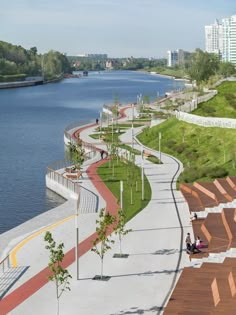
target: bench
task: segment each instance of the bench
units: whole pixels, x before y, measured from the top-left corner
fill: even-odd
[[[82,174],[81,170],[80,172],[76,173],[71,173],[67,174],[69,173],[62,175],[68,179],[77,179],[77,180],[81,177],[83,177]]]
[[[65,172],[72,173],[76,173],[78,170],[76,168],[72,167],[67,167],[63,170],[65,170]]]
[[[153,154],[150,153],[152,152],[144,151],[143,155],[144,153],[144,156],[149,157]]]

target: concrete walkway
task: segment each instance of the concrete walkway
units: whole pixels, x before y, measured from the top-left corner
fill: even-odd
[[[183,239],[185,234],[193,231],[189,222],[189,215],[188,208],[180,192],[175,190],[175,182],[182,167],[180,163],[171,157],[162,154],[163,165],[156,165],[144,160],[144,169],[152,189],[152,199],[145,209],[128,222],[127,227],[133,229],[122,241],[123,252],[129,254],[128,258],[113,258],[114,253],[119,253],[119,243],[116,236],[112,238],[117,241],[107,253],[104,262],[104,274],[112,277],[107,281],[92,280],[94,276],[100,273],[100,259],[96,254],[90,251],[91,241],[90,236],[95,232],[97,214],[84,215],[79,218],[80,238],[82,242],[80,246],[79,275],[80,280],[76,280],[76,266],[74,262],[75,226],[72,213],[66,220],[50,228],[56,241],[65,243],[65,251],[69,251],[66,264],[73,277],[70,283],[71,291],[63,294],[60,300],[60,315],[78,314],[83,315],[154,314],[162,314],[165,306],[183,267],[187,264],[188,257],[183,250],[184,244]],[[55,284],[46,281],[44,268],[47,266],[48,258],[43,240],[44,233],[47,225],[41,234],[36,235],[19,247],[16,256],[18,266],[29,267],[0,302],[0,314],[27,315],[56,314],[56,307]],[[106,201],[111,208],[115,208],[113,197],[96,175],[96,168],[101,162],[92,165],[92,180],[89,185],[92,190]],[[97,142],[88,136],[93,131],[89,128],[80,132],[81,139],[87,142]],[[129,131],[122,136],[122,142],[131,142],[131,132]],[[136,164],[141,165],[141,156],[136,156]],[[134,148],[141,149],[136,143]],[[70,209],[74,210],[74,206],[70,205]],[[25,285],[31,280],[31,285]],[[157,151],[152,153],[158,155]]]

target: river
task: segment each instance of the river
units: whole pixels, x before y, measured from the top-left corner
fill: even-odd
[[[94,122],[102,108],[102,104],[112,104],[116,97],[121,104],[136,102],[138,95],[148,95],[153,101],[157,95],[162,96],[167,91],[183,87],[183,82],[164,77],[141,72],[123,71],[104,71],[100,72],[89,72],[88,77],[66,79],[58,83],[49,84],[31,87],[0,90],[0,141],[1,145],[0,162],[0,234],[53,207],[63,203],[64,199],[45,188],[45,174],[47,165],[55,161],[64,159],[64,152],[63,133],[66,126],[75,121],[88,122]]]

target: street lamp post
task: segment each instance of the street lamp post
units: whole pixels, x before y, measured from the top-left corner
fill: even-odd
[[[161,132],[159,132],[159,159],[161,163]]]
[[[76,268],[76,277],[78,281],[79,279],[79,232],[78,221],[79,211],[80,197],[80,193],[78,196],[76,212],[75,219],[75,231],[76,237],[75,252]]]
[[[132,138],[132,148],[133,150],[134,143],[133,139],[134,135],[133,123],[134,119],[134,104],[132,104],[132,136],[131,134]]]
[[[141,166],[142,176],[142,200],[144,200],[144,155],[143,157],[144,153],[144,150],[142,145],[142,162]]]
[[[101,139],[102,131],[102,112],[100,112],[100,137]]]
[[[113,142],[113,137],[114,139],[113,133],[114,129],[113,128],[113,121],[114,121],[112,116],[112,144]]]
[[[134,147],[134,133],[133,122],[132,124],[132,136],[131,134],[132,138],[132,150]]]
[[[123,209],[123,181],[120,181],[120,208]]]

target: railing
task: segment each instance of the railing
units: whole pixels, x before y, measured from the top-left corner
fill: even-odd
[[[184,112],[176,111],[176,118],[179,120],[205,127],[212,127],[227,128],[231,128],[235,129],[236,127],[236,119],[228,118],[209,117],[199,116],[191,114],[186,113]]]
[[[72,135],[69,131],[70,131],[76,128],[81,128],[81,126],[85,126],[91,124],[91,121],[85,120],[79,120],[81,121],[76,121],[72,123],[67,126],[66,127],[64,130],[64,135],[72,144],[76,144],[76,142]]]
[[[46,173],[47,178],[57,183],[62,186],[78,195],[80,192],[80,185],[72,180],[63,176],[64,170],[67,167],[74,165],[73,161],[69,159],[62,160],[51,163],[47,168],[47,175]],[[96,152],[96,148],[93,144],[82,141],[82,146],[85,150],[84,158],[86,162],[87,161],[91,159],[95,156]],[[81,121],[77,122],[75,122],[67,126],[64,131],[64,134],[67,139],[71,141],[71,143],[76,144],[76,140],[72,137],[72,135],[69,131],[77,127],[78,129],[81,128]]]
[[[48,178],[59,184],[69,190],[73,192],[78,195],[79,195],[80,191],[80,185],[72,180],[65,177],[61,174],[54,170],[49,168],[47,168],[47,172],[46,174],[47,178]]]
[[[10,262],[9,255],[7,255],[0,263],[0,273],[4,273],[6,268],[9,268],[10,266]]]

